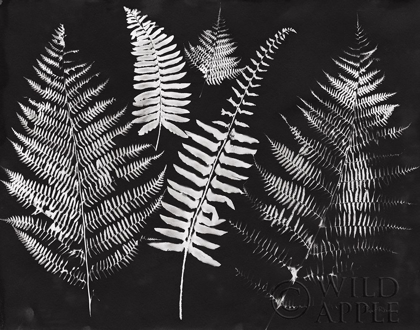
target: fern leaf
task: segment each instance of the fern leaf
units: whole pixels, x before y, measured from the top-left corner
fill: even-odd
[[[50,272],[58,274],[70,283],[86,287],[90,314],[92,298],[91,282],[111,274],[131,261],[136,252],[139,241],[138,235],[141,231],[145,222],[160,206],[165,171],[141,185],[134,184],[160,155],[147,154],[152,147],[148,145],[135,145],[117,148],[113,138],[127,133],[132,124],[117,126],[124,114],[124,110],[111,115],[104,114],[115,99],[99,100],[107,82],[97,82],[98,74],[90,74],[92,65],[76,62],[73,58],[74,51],[67,49],[64,26],[60,25],[56,30],[46,52],[37,62],[36,72],[39,81],[27,80],[35,94],[35,98],[28,98],[28,105],[20,104],[23,114],[19,118],[25,130],[25,135],[14,131],[18,141],[12,144],[22,162],[32,171],[34,179],[26,179],[24,175],[5,169],[10,181],[3,182],[9,193],[26,208],[32,210],[32,216],[14,216],[3,220],[13,226],[19,239],[35,259]],[[124,192],[118,194],[118,180],[129,182]]]
[[[178,82],[186,73],[182,70],[185,64],[179,51],[175,51],[176,46],[173,42],[173,36],[169,36],[164,33],[162,28],[158,28],[155,22],[148,20],[146,15],[141,15],[139,10],[124,7],[126,14],[128,29],[132,30],[131,35],[133,50],[132,54],[136,57],[134,81],[135,80],[134,88],[141,92],[135,97],[134,106],[141,108],[132,113],[139,118],[134,119],[133,123],[144,124],[138,133],[142,135],[158,128],[158,134],[155,149],[158,147],[162,126],[172,133],[187,139],[185,132],[176,125],[190,120],[183,115],[190,113],[184,107],[191,102],[187,98],[191,95],[183,91],[191,84]]]
[[[264,184],[265,198],[255,198],[246,190],[251,201],[263,220],[269,220],[280,235],[287,233],[300,242],[305,258],[281,265],[296,270],[301,269],[305,279],[314,279],[348,270],[353,266],[349,255],[364,252],[391,252],[389,248],[381,245],[374,239],[377,235],[393,230],[408,230],[403,226],[386,221],[380,214],[384,209],[408,203],[385,195],[380,191],[394,180],[414,171],[418,167],[389,166],[384,161],[397,155],[382,155],[376,150],[381,140],[388,138],[398,138],[407,127],[387,127],[388,120],[398,105],[385,103],[396,93],[376,92],[384,79],[379,70],[374,69],[376,47],[371,46],[358,22],[356,34],[356,45],[345,51],[343,56],[335,60],[339,73],[335,76],[326,73],[327,84],[319,84],[322,94],[312,92],[313,102],[302,100],[303,105],[299,106],[310,127],[317,133],[316,138],[306,136],[283,117],[299,147],[298,153],[280,143],[269,139],[273,155],[288,177],[280,177],[268,171],[258,164],[257,169]],[[277,258],[276,249],[281,249],[286,256],[290,253],[288,248],[259,233],[246,234],[243,226],[235,225],[245,237],[245,241],[257,245],[256,251],[261,251],[270,261]],[[301,277],[296,271],[292,279]],[[267,197],[274,201],[266,204]]]
[[[206,83],[210,85],[220,85],[224,79],[232,79],[239,75],[243,70],[243,68],[237,68],[240,61],[237,57],[230,56],[237,48],[232,40],[226,27],[224,18],[221,15],[221,6],[220,6],[217,20],[211,30],[204,30],[199,39],[199,43],[196,47],[189,44],[189,46],[184,48],[186,57],[192,67],[194,67],[202,73]]]
[[[237,185],[247,179],[246,174],[242,174],[242,170],[253,166],[249,156],[255,154],[258,140],[246,134],[247,125],[242,121],[245,116],[252,115],[250,98],[258,95],[252,92],[257,85],[255,81],[261,79],[262,68],[268,66],[267,61],[287,34],[295,31],[289,28],[275,33],[275,37],[268,40],[262,54],[257,52],[259,59],[252,67],[247,67],[242,73],[242,79],[237,79],[238,88],[233,88],[235,95],[228,99],[232,109],[222,111],[223,120],[215,121],[210,125],[197,120],[198,127],[202,133],[186,132],[191,140],[183,144],[183,150],[178,153],[181,165],[173,165],[183,184],[168,179],[168,195],[173,200],[170,202],[163,201],[162,205],[168,215],[161,215],[161,219],[169,228],[155,228],[155,230],[164,236],[165,240],[148,243],[153,247],[166,251],[183,252],[182,270],[180,288],[179,315],[182,319],[182,301],[184,276],[187,256],[190,254],[202,262],[217,267],[221,264],[210,256],[207,251],[216,249],[220,246],[210,241],[214,237],[224,235],[226,231],[215,228],[226,220],[220,217],[216,208],[217,204],[225,204],[233,210],[235,205],[229,195],[243,193]]]

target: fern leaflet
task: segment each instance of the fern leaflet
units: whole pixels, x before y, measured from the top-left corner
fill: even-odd
[[[77,62],[71,58],[76,51],[66,49],[65,30],[61,24],[56,30],[51,41],[35,67],[39,81],[27,79],[37,98],[28,98],[28,105],[20,104],[24,116],[18,115],[26,134],[15,132],[18,142],[12,142],[20,160],[32,170],[35,180],[25,178],[22,174],[6,170],[10,181],[4,183],[7,189],[23,206],[34,210],[31,216],[14,216],[3,220],[13,226],[18,237],[35,259],[49,271],[59,275],[72,284],[79,284],[87,289],[90,315],[92,298],[91,282],[109,275],[129,263],[136,253],[140,237],[136,237],[140,232],[147,218],[160,206],[164,176],[164,171],[143,184],[133,184],[159,156],[148,152],[152,146],[139,144],[126,147],[117,147],[114,138],[127,134],[132,124],[116,126],[124,114],[124,110],[111,115],[104,114],[115,99],[99,100],[107,82],[96,83],[98,74],[91,74],[91,65]],[[117,190],[118,182],[125,182],[126,189],[121,193]]]

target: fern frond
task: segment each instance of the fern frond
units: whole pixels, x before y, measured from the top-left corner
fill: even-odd
[[[327,84],[319,84],[322,94],[312,92],[313,102],[302,100],[303,105],[299,106],[310,127],[316,132],[315,137],[307,137],[296,127],[292,125],[283,117],[299,147],[297,152],[282,144],[269,139],[271,150],[278,163],[290,177],[290,181],[271,173],[260,165],[256,164],[266,195],[275,203],[266,203],[264,198],[250,198],[262,219],[271,221],[274,230],[274,225],[290,224],[281,232],[308,244],[300,244],[305,256],[301,261],[294,260],[286,266],[296,270],[302,268],[306,279],[322,278],[327,274],[334,274],[352,268],[351,255],[362,252],[393,252],[390,248],[381,245],[374,238],[379,234],[394,230],[408,230],[397,223],[389,223],[380,213],[387,208],[409,203],[399,199],[385,196],[380,190],[395,180],[419,168],[415,166],[388,166],[385,161],[398,155],[376,153],[375,145],[382,139],[399,137],[407,127],[386,127],[390,117],[398,105],[385,103],[396,93],[376,92],[384,79],[379,70],[374,69],[376,47],[371,47],[362,29],[358,23],[356,34],[356,46],[348,48],[344,55],[335,60],[339,73],[335,76],[326,73]],[[277,257],[272,245],[289,254],[289,249],[261,234],[247,233],[239,226],[240,232],[245,233],[245,241],[257,244],[269,260]]]
[[[220,6],[217,20],[210,31],[205,29],[199,38],[199,43],[196,47],[189,44],[189,46],[184,48],[186,57],[192,67],[196,68],[202,73],[206,83],[210,85],[220,85],[224,79],[232,79],[238,76],[244,68],[237,68],[240,61],[239,59],[230,55],[235,51],[237,47],[231,38],[224,19],[221,15],[221,4]]]
[[[246,131],[248,125],[244,123],[245,116],[249,116],[253,114],[251,110],[254,105],[249,99],[258,96],[252,90],[258,86],[255,81],[262,79],[260,75],[268,65],[267,60],[272,59],[272,55],[287,34],[294,31],[290,29],[284,29],[276,33],[274,37],[267,40],[266,46],[257,51],[258,61],[252,60],[252,67],[248,66],[242,73],[242,79],[237,79],[238,88],[233,87],[234,96],[227,99],[231,106],[229,110],[222,109],[222,120],[215,121],[211,124],[206,124],[200,121],[195,121],[202,133],[186,132],[191,140],[183,144],[183,150],[178,152],[181,165],[174,164],[174,169],[180,177],[182,184],[169,179],[168,194],[171,198],[172,202],[163,201],[162,205],[168,215],[161,215],[161,219],[169,228],[155,228],[155,230],[164,236],[165,240],[148,243],[153,247],[166,251],[182,252],[183,256],[179,304],[180,318],[182,318],[182,299],[184,275],[187,256],[190,254],[202,262],[217,267],[221,264],[211,257],[207,251],[217,249],[219,245],[210,241],[213,237],[224,235],[226,231],[215,228],[226,220],[219,217],[216,205],[225,204],[234,210],[234,204],[229,194],[243,194],[242,189],[237,186],[247,178],[247,174],[242,172],[252,166],[252,161],[249,156],[255,154],[258,140],[248,135]]]
[[[24,207],[32,210],[32,216],[14,216],[3,220],[13,226],[18,237],[38,263],[54,274],[58,274],[72,284],[78,284],[87,289],[90,314],[92,297],[91,282],[111,274],[131,261],[136,251],[139,240],[138,236],[147,220],[160,206],[164,181],[164,171],[144,184],[134,184],[160,155],[145,155],[152,147],[148,145],[136,145],[116,148],[114,138],[127,133],[132,124],[117,126],[124,114],[124,109],[111,115],[105,114],[114,99],[98,100],[107,82],[97,82],[98,74],[90,74],[92,65],[76,62],[72,58],[75,51],[67,50],[64,27],[60,25],[56,30],[46,52],[37,62],[36,72],[39,81],[27,80],[36,97],[27,99],[27,105],[19,104],[23,114],[19,118],[25,130],[25,134],[14,131],[18,142],[11,142],[20,160],[32,171],[34,179],[25,179],[25,175],[5,169],[9,181],[4,182],[8,191]],[[130,183],[123,193],[116,194],[119,179]]]
[[[182,70],[185,64],[179,50],[175,51],[176,46],[173,42],[173,36],[169,36],[164,33],[162,28],[158,28],[155,22],[148,20],[146,15],[141,15],[139,10],[124,7],[126,14],[128,29],[132,29],[131,36],[133,47],[133,54],[136,58],[134,80],[139,82],[133,85],[136,90],[140,90],[140,94],[135,97],[134,106],[141,108],[132,113],[139,118],[134,119],[132,123],[139,123],[144,124],[138,133],[143,135],[157,128],[158,134],[155,150],[158,146],[162,126],[172,133],[187,139],[185,132],[176,125],[190,120],[183,115],[190,112],[183,108],[191,102],[187,98],[191,95],[183,91],[191,84],[178,81],[187,74]]]

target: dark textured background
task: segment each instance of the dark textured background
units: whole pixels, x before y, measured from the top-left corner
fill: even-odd
[[[85,292],[48,273],[32,259],[8,225],[0,222],[0,324],[5,321],[7,329],[264,329],[272,316],[269,329],[301,329],[314,327],[348,329],[370,328],[391,329],[416,329],[420,324],[420,295],[419,272],[420,230],[419,207],[415,205],[388,212],[389,219],[412,227],[411,231],[386,235],[383,239],[399,254],[369,255],[359,259],[361,266],[354,275],[370,277],[373,281],[379,276],[393,277],[399,281],[400,290],[393,300],[399,303],[399,323],[393,324],[387,322],[376,324],[367,319],[357,324],[353,315],[346,324],[329,324],[324,316],[321,324],[316,323],[319,305],[297,320],[285,320],[274,314],[269,301],[253,291],[235,275],[234,265],[246,272],[269,281],[273,285],[289,278],[286,274],[252,256],[252,247],[244,245],[236,234],[232,233],[221,239],[222,247],[215,253],[224,265],[218,269],[202,264],[193,258],[188,258],[185,283],[184,321],[177,320],[178,292],[182,255],[173,253],[164,253],[143,245],[132,264],[108,279],[95,284],[95,298],[93,304],[93,316],[89,319]],[[337,73],[331,58],[336,57],[353,41],[357,14],[372,43],[380,45],[376,54],[381,60],[377,66],[387,75],[381,91],[397,92],[392,101],[400,104],[390,122],[394,125],[412,124],[401,139],[391,145],[399,152],[403,152],[401,160],[406,165],[420,164],[419,143],[420,121],[420,2],[383,0],[357,1],[350,0],[230,1],[224,0],[222,13],[238,46],[237,52],[245,64],[255,49],[280,28],[289,26],[295,28],[299,34],[289,36],[278,52],[263,81],[252,122],[253,132],[262,142],[257,158],[263,162],[269,158],[264,134],[283,142],[290,138],[286,126],[277,113],[282,113],[295,123],[306,125],[296,106],[300,97],[310,99],[310,90],[317,88],[316,80],[325,81],[322,71]],[[197,42],[197,36],[215,22],[220,1],[204,0],[136,0],[4,0],[0,7],[0,166],[23,170],[5,137],[13,138],[11,127],[20,127],[15,114],[18,110],[17,103],[30,91],[23,77],[34,77],[32,66],[59,23],[66,26],[68,46],[80,50],[80,57],[87,62],[95,61],[94,69],[110,80],[106,93],[119,99],[118,106],[131,105],[135,93],[132,88],[133,60],[123,5],[138,9],[165,28],[166,33],[173,34],[178,45]],[[203,97],[197,98],[203,81],[197,72],[189,69],[187,78],[192,84],[189,90],[193,94],[189,108],[192,118],[208,119],[216,117],[230,95],[230,81],[218,87],[205,87]],[[415,203],[420,203],[418,170],[393,186],[391,192]],[[13,198],[9,197],[4,188],[0,188],[0,218],[24,212]],[[256,221],[244,202],[239,201],[237,212],[231,215],[237,220]],[[161,144],[167,146],[167,162],[175,161],[177,144],[170,145],[172,136],[165,132]]]

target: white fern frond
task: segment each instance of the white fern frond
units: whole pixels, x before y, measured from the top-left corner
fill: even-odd
[[[92,293],[91,282],[111,274],[131,261],[137,248],[140,233],[147,218],[160,206],[164,181],[164,171],[144,184],[135,183],[160,155],[146,154],[152,149],[150,145],[135,145],[117,148],[113,138],[126,134],[132,125],[117,126],[124,114],[124,109],[110,116],[105,113],[115,99],[98,100],[107,82],[97,82],[98,74],[90,74],[91,65],[72,60],[75,51],[67,50],[64,28],[61,24],[55,32],[46,52],[37,62],[36,72],[39,82],[27,79],[35,94],[34,98],[27,98],[27,105],[19,104],[23,114],[18,116],[25,130],[25,134],[14,131],[18,141],[12,144],[19,158],[32,172],[33,179],[26,179],[24,175],[10,170],[5,170],[9,180],[4,182],[7,190],[21,204],[32,211],[32,216],[14,216],[3,220],[13,226],[19,238],[35,259],[49,271],[59,275],[72,284],[78,284],[87,288],[89,310],[91,314]],[[118,180],[124,180],[130,183],[119,195]]]
[[[210,85],[219,85],[226,79],[232,79],[239,75],[244,68],[237,68],[240,61],[238,58],[230,55],[235,51],[237,47],[230,36],[224,19],[221,15],[221,6],[220,4],[217,21],[216,21],[211,30],[204,30],[199,39],[199,43],[196,47],[189,44],[189,46],[184,48],[186,57],[192,67],[196,68],[202,73],[206,83]]]
[[[384,196],[381,190],[395,180],[419,168],[415,166],[390,166],[383,163],[387,160],[398,155],[377,155],[374,143],[387,138],[397,139],[407,127],[386,127],[390,117],[398,105],[385,103],[396,93],[376,92],[384,79],[379,70],[374,69],[376,47],[371,47],[362,29],[358,23],[356,34],[356,46],[345,51],[345,55],[334,60],[339,72],[338,77],[326,73],[327,84],[319,84],[323,92],[322,97],[312,91],[313,102],[302,100],[303,105],[299,107],[311,128],[318,134],[307,138],[297,127],[292,125],[283,117],[300,148],[296,152],[282,144],[269,139],[270,146],[275,159],[290,179],[284,178],[271,173],[260,165],[256,165],[264,186],[266,194],[273,202],[267,203],[261,198],[251,200],[263,219],[280,224],[290,216],[296,219],[289,221],[300,225],[290,226],[281,233],[306,239],[307,244],[302,244],[305,257],[291,264],[294,269],[301,269],[305,279],[324,278],[326,274],[337,274],[341,270],[348,270],[352,263],[349,255],[364,252],[388,252],[392,250],[374,240],[377,235],[393,230],[407,230],[408,228],[397,223],[390,223],[381,216],[381,212],[388,208],[410,203],[395,198]],[[266,248],[268,239],[263,236],[253,242],[268,254],[272,251]],[[276,257],[268,255],[268,259]],[[290,252],[285,248],[285,254]],[[278,243],[274,241],[270,246]]]
[[[183,91],[191,84],[179,82],[187,74],[183,70],[185,63],[179,51],[175,51],[176,45],[173,41],[173,36],[169,36],[164,33],[162,28],[158,28],[155,22],[148,20],[146,15],[141,15],[137,9],[131,9],[124,7],[126,14],[128,29],[132,30],[131,35],[133,50],[132,54],[136,57],[134,81],[135,80],[134,88],[141,92],[135,97],[134,106],[140,108],[132,113],[139,118],[134,119],[133,123],[144,124],[138,133],[142,135],[158,128],[158,135],[155,147],[157,150],[162,127],[179,136],[187,138],[185,132],[177,126],[190,120],[183,115],[190,113],[184,107],[190,103],[188,99],[190,94]]]
[[[226,220],[220,217],[216,208],[218,204],[225,204],[233,210],[235,205],[229,195],[244,193],[238,185],[247,179],[247,175],[242,171],[252,166],[252,160],[249,156],[255,154],[258,140],[248,135],[246,131],[248,125],[243,122],[244,118],[253,114],[251,110],[255,105],[248,100],[257,96],[252,90],[259,86],[254,82],[261,79],[261,74],[268,65],[267,61],[271,56],[288,33],[295,32],[291,29],[284,29],[275,34],[275,38],[267,39],[266,46],[257,51],[258,61],[253,61],[252,68],[248,66],[242,73],[242,79],[237,79],[238,87],[233,88],[234,96],[228,99],[232,109],[226,110],[222,109],[222,120],[215,121],[210,125],[197,120],[197,125],[202,133],[186,132],[191,140],[183,144],[183,150],[178,152],[181,165],[173,165],[183,184],[169,179],[168,194],[173,202],[161,202],[168,215],[161,215],[161,219],[169,228],[155,228],[155,230],[164,236],[165,240],[148,243],[153,247],[166,251],[183,252],[183,258],[180,290],[179,315],[182,319],[182,301],[184,274],[187,256],[190,254],[202,262],[217,267],[221,264],[211,257],[207,251],[216,249],[220,246],[210,241],[212,237],[224,235],[226,231],[215,228]]]

